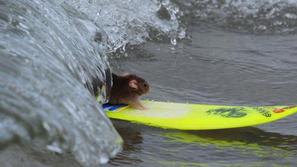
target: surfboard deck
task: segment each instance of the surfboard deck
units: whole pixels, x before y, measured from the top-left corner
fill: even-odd
[[[267,123],[281,119],[291,115],[297,112],[297,106],[287,107],[289,106],[228,106],[220,105],[198,104],[190,104],[166,102],[162,102],[145,100],[146,101],[142,101],[143,105],[148,109],[144,110],[138,110],[126,105],[114,105],[104,104],[103,106],[104,110],[109,118],[129,121],[146,125],[168,129],[193,130],[204,130],[221,129],[234,128],[259,125]]]

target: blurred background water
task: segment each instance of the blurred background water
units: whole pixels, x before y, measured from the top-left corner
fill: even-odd
[[[119,121],[110,122],[101,110],[101,103],[105,102],[111,85],[110,70],[118,72],[126,71],[140,75],[147,79],[151,85],[153,91],[145,98],[167,101],[218,104],[259,105],[287,105],[296,104],[296,72],[297,68],[296,47],[297,0],[223,0],[182,1],[176,0],[151,0],[147,1],[133,0],[118,1],[92,0],[87,1],[77,0],[64,1],[22,0],[0,0],[0,119],[0,161],[3,166],[97,166],[108,161],[109,157],[114,157],[106,166],[243,166],[285,166],[296,166],[297,142],[295,116],[270,124],[258,127],[213,131],[179,131],[158,129]],[[100,103],[95,101],[94,92],[98,93]]]

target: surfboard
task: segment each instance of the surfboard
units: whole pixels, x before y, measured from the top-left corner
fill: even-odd
[[[141,102],[148,109],[142,110],[138,110],[126,105],[116,105],[104,104],[103,108],[109,118],[128,121],[147,125],[157,127],[168,129],[193,130],[207,130],[220,129],[235,128],[259,125],[267,123],[281,119],[291,115],[297,112],[297,106],[227,106],[221,105],[199,104],[190,104],[167,102],[162,102],[145,100]]]

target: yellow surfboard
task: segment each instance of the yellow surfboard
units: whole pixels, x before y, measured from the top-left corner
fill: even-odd
[[[148,109],[144,110],[138,110],[126,105],[114,105],[104,104],[103,107],[109,118],[115,119],[124,120],[147,125],[169,129],[194,130],[202,130],[221,129],[234,128],[258,125],[267,123],[284,118],[297,112],[297,106],[257,106],[226,106],[220,105],[198,104],[191,104],[177,103],[165,102],[150,101],[146,100],[141,102]]]

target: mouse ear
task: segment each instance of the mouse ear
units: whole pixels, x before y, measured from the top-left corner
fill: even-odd
[[[129,83],[129,87],[136,89],[138,89],[138,84],[137,86],[138,82],[137,81],[133,79],[134,80],[130,80]]]

